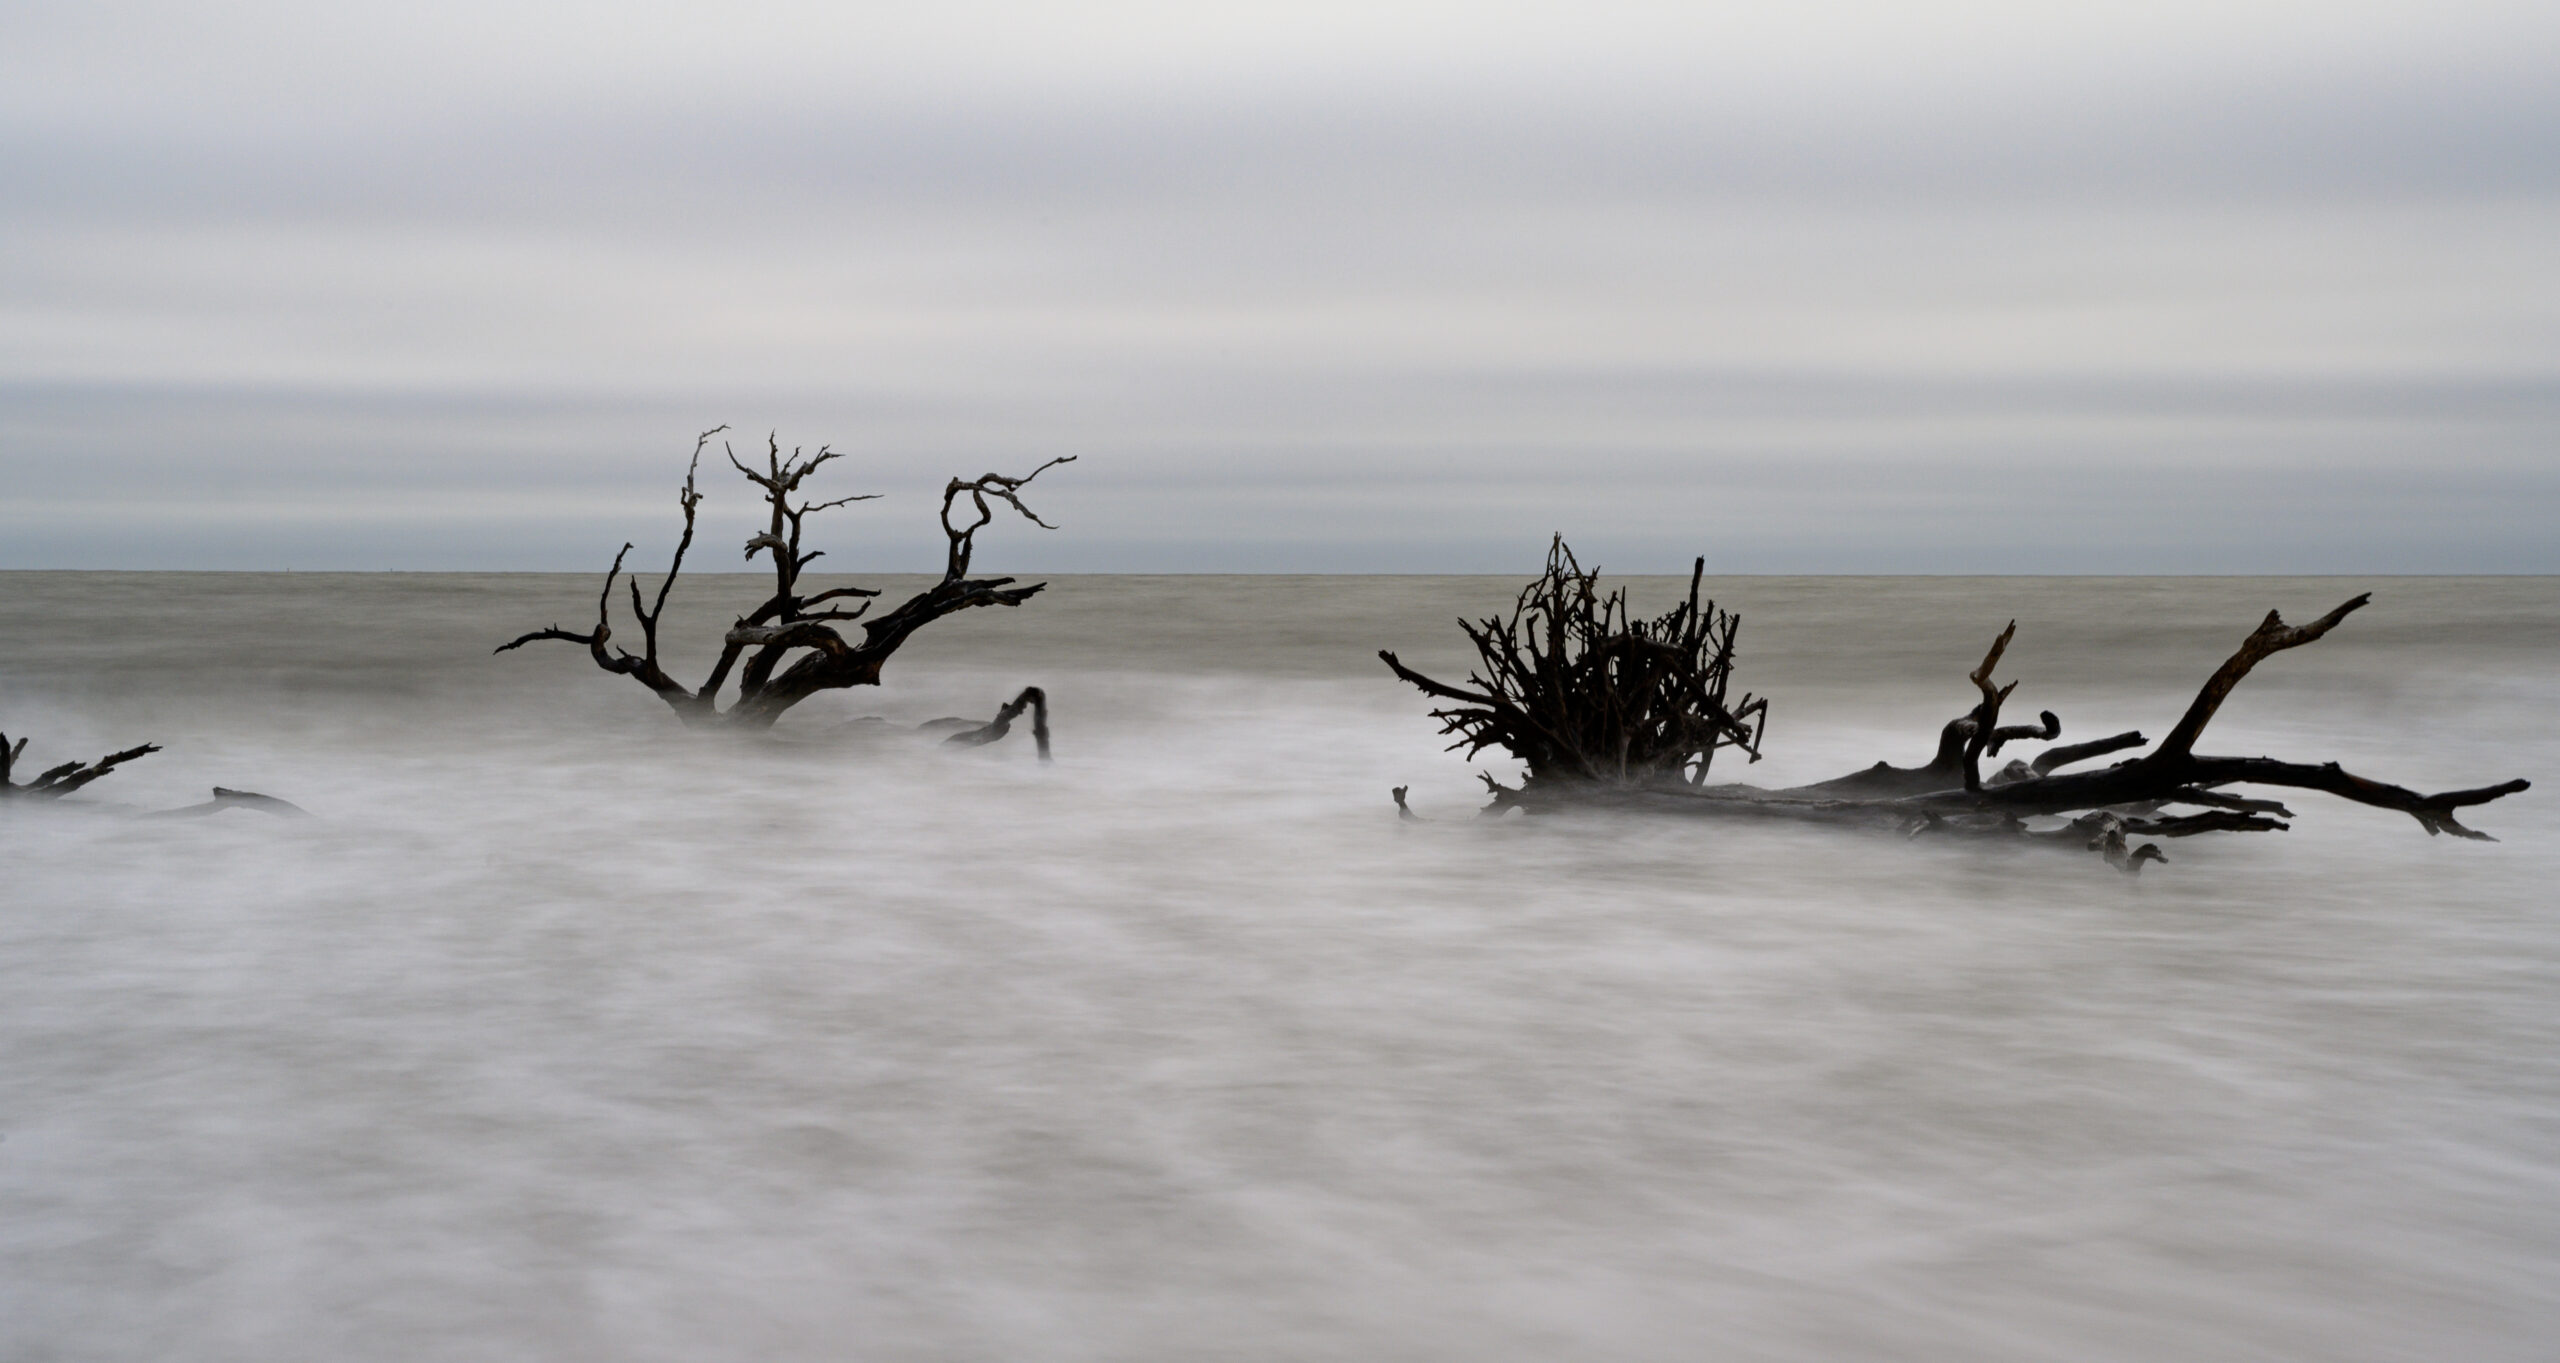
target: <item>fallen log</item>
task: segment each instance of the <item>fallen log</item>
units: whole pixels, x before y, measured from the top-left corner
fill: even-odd
[[[2104,768],[2066,771],[2065,767],[2147,745],[2138,731],[2051,748],[1985,777],[1982,760],[2012,742],[2059,739],[2062,722],[2049,710],[2033,725],[2001,725],[2002,709],[2018,683],[1995,680],[2017,623],[2004,627],[1970,676],[1980,700],[1941,729],[1936,755],[1919,767],[1875,766],[1809,785],[1775,789],[1703,779],[1716,749],[1736,746],[1758,761],[1768,702],[1725,705],[1738,619],[1697,598],[1704,559],[1694,567],[1688,600],[1656,621],[1629,617],[1622,590],[1604,596],[1558,538],[1543,576],[1523,590],[1509,617],[1462,623],[1480,659],[1465,688],[1431,679],[1380,653],[1395,675],[1447,704],[1431,713],[1470,755],[1495,746],[1521,759],[1528,770],[1516,787],[1482,774],[1492,798],[1482,813],[1607,807],[1693,815],[1781,818],[1896,829],[1908,836],[1956,833],[2080,846],[2129,874],[2166,855],[2135,838],[2288,830],[2294,813],[2278,800],[2230,793],[2229,785],[2312,790],[2412,816],[2428,833],[2491,841],[2457,813],[2530,788],[2527,780],[2428,794],[2345,771],[2339,764],[2199,754],[2195,746],[2225,700],[2259,663],[2277,653],[2316,642],[2371,599],[2360,594],[2309,624],[2292,626],[2272,611],[2210,677],[2160,744]],[[2064,818],[2062,828],[2036,829],[2027,820]]]

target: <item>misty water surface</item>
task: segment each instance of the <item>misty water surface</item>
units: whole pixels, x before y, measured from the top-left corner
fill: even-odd
[[[1714,588],[1744,615],[1742,683],[1774,698],[1763,782],[1925,758],[1990,636],[2015,615],[2015,706],[2060,711],[2067,739],[2168,726],[2202,678],[2271,605],[2301,620],[2368,586],[2378,600],[2325,641],[2264,664],[2203,746],[2324,761],[2429,789],[2527,776],[2545,784],[2477,814],[2499,844],[2430,839],[2408,818],[2302,794],[2293,833],[2185,841],[2135,883],[2092,862],[1785,828],[1472,819],[1474,777],[1372,655],[1463,671],[1451,618],[1507,599],[1507,579],[1069,578],[1024,609],[952,618],[918,637],[878,691],[822,696],[759,742],[688,733],[644,691],[561,644],[488,655],[522,629],[592,619],[594,577],[8,574],[0,601],[0,723],[40,766],[151,740],[168,749],[91,788],[99,803],[179,806],[217,783],[282,795],[321,817],[136,824],[90,812],[9,810],[0,838],[0,1356],[12,1359],[2529,1359],[2560,1335],[2560,825],[2545,794],[2560,775],[2560,585],[2551,580],[1739,579]],[[982,716],[1027,681],[1054,697],[1058,762],[1042,768],[1019,739],[960,756],[858,717]],[[677,592],[675,652],[692,674],[756,580],[704,578]],[[1386,792],[1400,783],[1431,822],[1399,826]]]

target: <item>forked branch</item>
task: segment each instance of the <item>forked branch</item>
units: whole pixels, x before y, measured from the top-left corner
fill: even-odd
[[[1045,462],[1023,476],[1011,477],[990,473],[971,480],[955,478],[947,484],[943,497],[940,519],[949,542],[945,576],[946,583],[959,580],[967,574],[974,550],[974,534],[993,520],[994,514],[988,499],[992,497],[1014,508],[1022,517],[1043,528],[1056,528],[1040,518],[1021,500],[1020,491],[1048,468],[1076,460],[1074,456],[1060,456]],[[966,494],[975,516],[966,526],[955,526],[952,517],[957,500]]]

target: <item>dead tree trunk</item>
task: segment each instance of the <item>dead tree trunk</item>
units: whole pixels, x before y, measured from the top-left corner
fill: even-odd
[[[2371,598],[2361,594],[2307,626],[2289,626],[2273,611],[2210,678],[2157,748],[2100,770],[2064,772],[2061,768],[2146,744],[2140,732],[2054,747],[1985,777],[1981,761],[2015,740],[2056,740],[2062,724],[2049,710],[2033,725],[2001,726],[2001,711],[2017,685],[1993,679],[2017,626],[2011,621],[1970,676],[1981,700],[1942,729],[1936,755],[1925,766],[1898,769],[1885,763],[1813,785],[1784,789],[1704,782],[1705,765],[1715,746],[1740,746],[1757,761],[1766,701],[1722,702],[1733,654],[1734,617],[1697,605],[1697,571],[1686,604],[1654,622],[1629,621],[1621,592],[1603,598],[1558,540],[1544,576],[1524,590],[1510,618],[1463,624],[1482,661],[1468,689],[1443,684],[1380,655],[1397,676],[1452,706],[1431,712],[1469,754],[1500,746],[1529,767],[1518,788],[1483,777],[1494,796],[1486,812],[1610,806],[1692,814],[1777,817],[2038,839],[2087,848],[2128,873],[2163,856],[2156,844],[2131,845],[2134,836],[2182,837],[2217,831],[2283,831],[2293,813],[2277,800],[2227,793],[2223,787],[2251,785],[2313,790],[2412,815],[2428,832],[2487,840],[2455,813],[2530,788],[2526,780],[2430,795],[2348,773],[2338,765],[2197,754],[2195,745],[2224,700],[2268,656],[2318,640]],[[2060,828],[2034,829],[2025,820],[2050,816],[2067,820]]]
[[[645,602],[637,573],[628,581],[629,609],[641,629],[641,653],[610,646],[613,588],[631,544],[617,554],[599,597],[597,624],[583,634],[555,626],[530,632],[494,650],[499,654],[540,639],[583,644],[601,670],[638,679],[689,724],[766,729],[794,705],[821,691],[878,683],[884,662],[919,628],[954,612],[984,606],[1019,606],[1047,585],[1014,586],[1015,578],[969,578],[975,534],[995,518],[990,499],[1010,506],[1028,521],[1052,529],[1021,501],[1020,491],[1048,467],[1073,461],[1074,456],[1057,457],[1018,477],[990,474],[946,484],[940,516],[949,546],[942,580],[882,616],[865,620],[871,600],[849,609],[825,603],[880,596],[869,588],[845,587],[801,595],[797,579],[823,551],[802,551],[803,521],[815,513],[878,497],[868,493],[813,503],[799,493],[804,480],[839,453],[825,446],[813,455],[783,456],[771,435],[762,472],[740,461],[724,442],[731,465],[760,489],[770,512],[767,527],[746,541],[745,558],[766,554],[774,572],[774,591],[757,609],[735,620],[704,683],[690,690],[670,677],[660,662],[658,626],[692,540],[701,496],[696,485],[699,458],[721,426],[700,436],[678,500],[684,523],[678,546],[651,602]],[[849,642],[834,626],[862,620],[862,642]],[[724,710],[720,696],[735,674],[736,691]],[[965,512],[965,523],[954,523],[955,508]]]

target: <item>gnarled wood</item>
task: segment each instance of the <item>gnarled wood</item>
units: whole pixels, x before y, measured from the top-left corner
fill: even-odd
[[[37,800],[58,800],[108,775],[120,765],[162,750],[158,745],[146,744],[106,755],[93,761],[70,761],[48,769],[23,784],[15,781],[12,775],[29,742],[24,736],[12,743],[5,734],[0,734],[0,799]]]
[[[2012,740],[2059,738],[2061,721],[2048,710],[2038,726],[1999,726],[2001,709],[2018,684],[1994,679],[2017,628],[2010,621],[1969,677],[1981,699],[1942,730],[1936,756],[1922,768],[1876,766],[1811,785],[1775,790],[1741,784],[1705,785],[1703,750],[1692,777],[1666,782],[1661,764],[1626,764],[1606,741],[1628,706],[1617,685],[1559,686],[1554,679],[1587,670],[1627,633],[1622,592],[1603,599],[1558,540],[1545,577],[1525,590],[1512,620],[1466,627],[1484,663],[1467,690],[1424,677],[1381,653],[1395,674],[1449,706],[1431,712],[1470,754],[1497,745],[1523,760],[1529,771],[1517,789],[1483,777],[1494,798],[1484,813],[1598,805],[1702,815],[1783,817],[1894,828],[1903,832],[2059,839],[2093,850],[2127,873],[2162,857],[2155,843],[2130,846],[2128,838],[2287,830],[2293,814],[2282,802],[2223,791],[2234,784],[2306,789],[2412,815],[2429,833],[2488,840],[2456,813],[2530,788],[2525,779],[2432,795],[2350,773],[2338,765],[2196,754],[2195,745],[2232,690],[2267,656],[2317,641],[2371,599],[2361,594],[2305,626],[2289,626],[2273,611],[2211,676],[2157,748],[2102,769],[2065,772],[2065,766],[2144,745],[2138,731],[2055,748],[1983,780],[1979,761]],[[1722,615],[1711,656],[1716,685],[1647,694],[1654,705],[1696,705],[1694,714],[1647,714],[1648,732],[1725,735],[1758,758],[1758,734],[1720,704],[1733,647],[1733,619]],[[1517,623],[1525,612],[1550,643],[1543,651],[1522,652]],[[2048,815],[2072,819],[2064,829],[2037,833],[2025,820]],[[1694,613],[1699,578],[1693,573],[1689,603],[1663,621],[1686,621]],[[1765,716],[1766,701],[1749,701],[1746,715]],[[2180,805],[2203,812],[2162,813]]]
[[[1024,475],[950,479],[942,495],[941,520],[948,543],[943,579],[877,619],[868,617],[876,590],[842,587],[801,595],[797,579],[824,551],[803,549],[805,521],[816,513],[877,497],[868,493],[810,502],[800,488],[820,467],[841,456],[829,447],[784,456],[772,435],[761,469],[741,460],[725,441],[722,449],[732,466],[763,492],[768,524],[743,545],[746,560],[765,554],[775,574],[772,595],[723,634],[722,649],[701,686],[689,689],[667,674],[660,662],[658,627],[694,536],[700,494],[696,477],[703,452],[724,425],[699,436],[678,500],[684,529],[652,604],[645,602],[636,573],[629,581],[629,611],[642,630],[643,650],[637,654],[610,645],[613,588],[631,544],[618,553],[600,592],[596,625],[583,634],[554,626],[526,633],[494,650],[499,654],[542,639],[583,644],[601,670],[637,678],[689,724],[765,729],[796,704],[821,691],[878,683],[883,664],[918,628],[955,612],[985,606],[1020,606],[1046,585],[1016,586],[1013,578],[970,579],[975,534],[994,519],[993,503],[1007,504],[1028,521],[1049,528],[1021,499],[1022,489],[1047,468],[1074,460],[1072,455],[1053,459]],[[862,641],[851,641],[833,626],[859,622]],[[851,600],[859,606],[817,609],[822,603]],[[724,710],[721,697],[735,675],[735,692]]]
[[[1388,650],[1378,655],[1397,676],[1453,706],[1431,712],[1469,755],[1498,745],[1527,763],[1530,783],[1578,781],[1703,786],[1716,751],[1735,747],[1756,762],[1768,704],[1746,693],[1737,704],[1726,701],[1739,618],[1698,597],[1704,559],[1696,563],[1686,601],[1660,617],[1645,621],[1629,615],[1624,590],[1600,595],[1597,570],[1584,570],[1559,535],[1551,544],[1545,573],[1521,591],[1510,616],[1460,622],[1481,658],[1470,689],[1443,684],[1406,667]]]
[[[1025,687],[1012,701],[1002,706],[989,724],[949,735],[944,741],[949,746],[975,747],[990,744],[1004,737],[1015,719],[1028,707],[1033,711],[1033,733],[1039,761],[1051,762],[1050,735],[1045,692],[1038,686]]]

